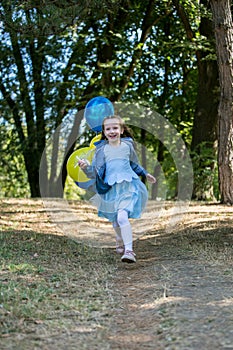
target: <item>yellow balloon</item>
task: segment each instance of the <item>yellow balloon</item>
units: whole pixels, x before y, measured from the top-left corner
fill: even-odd
[[[99,134],[98,134],[91,140],[90,145],[91,148],[95,148],[95,147],[94,143],[100,141],[101,137],[101,133]]]
[[[72,153],[69,158],[66,165],[68,174],[76,183],[76,184],[82,188],[85,188],[85,186],[89,187],[90,180],[78,165],[79,158],[80,159],[84,159],[88,161],[91,165],[94,156],[95,150],[95,144],[93,143],[100,141],[101,137],[101,133],[100,133],[94,137],[91,141],[89,147],[84,147],[77,150]]]
[[[91,163],[95,152],[95,148],[93,147],[84,147],[73,152],[70,156],[67,162],[67,172],[68,174],[74,181],[79,182],[87,182],[89,179],[79,166],[78,163],[79,159],[84,159]]]

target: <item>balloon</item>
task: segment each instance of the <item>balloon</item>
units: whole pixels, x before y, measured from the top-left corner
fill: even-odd
[[[101,134],[96,135],[92,140],[91,139],[90,146],[91,148],[95,148],[95,144],[93,143],[100,141],[101,137]]]
[[[93,131],[100,132],[102,128],[102,122],[105,117],[109,116],[114,115],[114,108],[112,103],[106,98],[102,96],[97,96],[99,97],[92,98],[87,104],[85,108],[84,115],[88,124]]]
[[[90,147],[84,147],[77,150],[72,153],[69,158],[67,162],[67,172],[69,176],[73,179],[77,186],[78,186],[83,189],[87,189],[92,187],[95,183],[95,179],[89,179],[86,175],[78,165],[79,158],[80,159],[85,159],[90,163],[91,163],[94,156],[95,150],[95,145],[94,143],[99,141],[101,138],[101,134],[98,134],[92,139],[90,143]]]
[[[67,162],[67,172],[70,177],[76,182],[86,182],[91,179],[89,179],[79,166],[78,163],[79,159],[86,159],[90,164],[92,161],[92,159],[94,155],[95,149],[95,148],[88,147],[84,147],[73,152],[70,156]]]

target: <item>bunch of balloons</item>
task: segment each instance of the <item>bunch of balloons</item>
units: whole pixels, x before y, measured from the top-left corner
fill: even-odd
[[[113,105],[106,97],[99,96],[90,100],[85,107],[84,116],[90,128],[98,134],[91,140],[89,147],[84,147],[77,150],[72,153],[67,162],[67,172],[69,176],[73,179],[77,186],[83,189],[87,189],[91,187],[95,183],[95,179],[89,179],[86,175],[81,169],[78,165],[79,159],[84,159],[91,164],[95,151],[95,143],[99,141],[101,138],[102,122],[105,117],[110,116],[114,114],[114,109]]]

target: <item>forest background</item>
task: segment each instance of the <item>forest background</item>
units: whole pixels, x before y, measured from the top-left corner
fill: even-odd
[[[123,1],[95,0],[75,1],[71,0],[27,1],[16,1],[2,0],[1,5],[1,50],[0,107],[1,113],[0,133],[1,197],[41,197],[39,180],[41,157],[49,142],[49,151],[44,159],[43,177],[47,185],[47,197],[82,198],[86,195],[67,177],[66,163],[69,156],[75,149],[88,145],[95,134],[85,126],[83,115],[84,107],[91,98],[102,95],[114,103],[120,102],[127,104],[144,106],[166,118],[181,136],[192,160],[193,174],[193,187],[192,198],[199,200],[219,200],[224,203],[233,204],[232,172],[233,168],[232,146],[233,142],[232,122],[233,110],[233,36],[231,4],[229,0],[210,1],[170,0],[127,0]],[[166,197],[173,200],[177,195],[178,170],[167,147],[150,132],[132,125],[136,141],[150,150],[157,161],[153,163],[146,157],[145,148],[141,147],[140,162],[149,170],[159,179],[150,194],[152,199],[158,198],[162,182],[166,181]],[[65,123],[70,127],[68,134],[60,127]]]

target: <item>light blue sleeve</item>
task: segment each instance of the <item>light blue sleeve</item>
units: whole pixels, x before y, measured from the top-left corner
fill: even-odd
[[[96,177],[96,166],[95,168],[96,159],[95,159],[96,157],[94,156],[93,160],[91,165],[89,165],[84,169],[82,169],[84,173],[85,173],[87,177],[91,179],[95,179]]]
[[[133,145],[131,143],[130,146],[130,163],[131,167],[135,173],[139,176],[146,176],[148,173],[139,163],[137,155]]]

